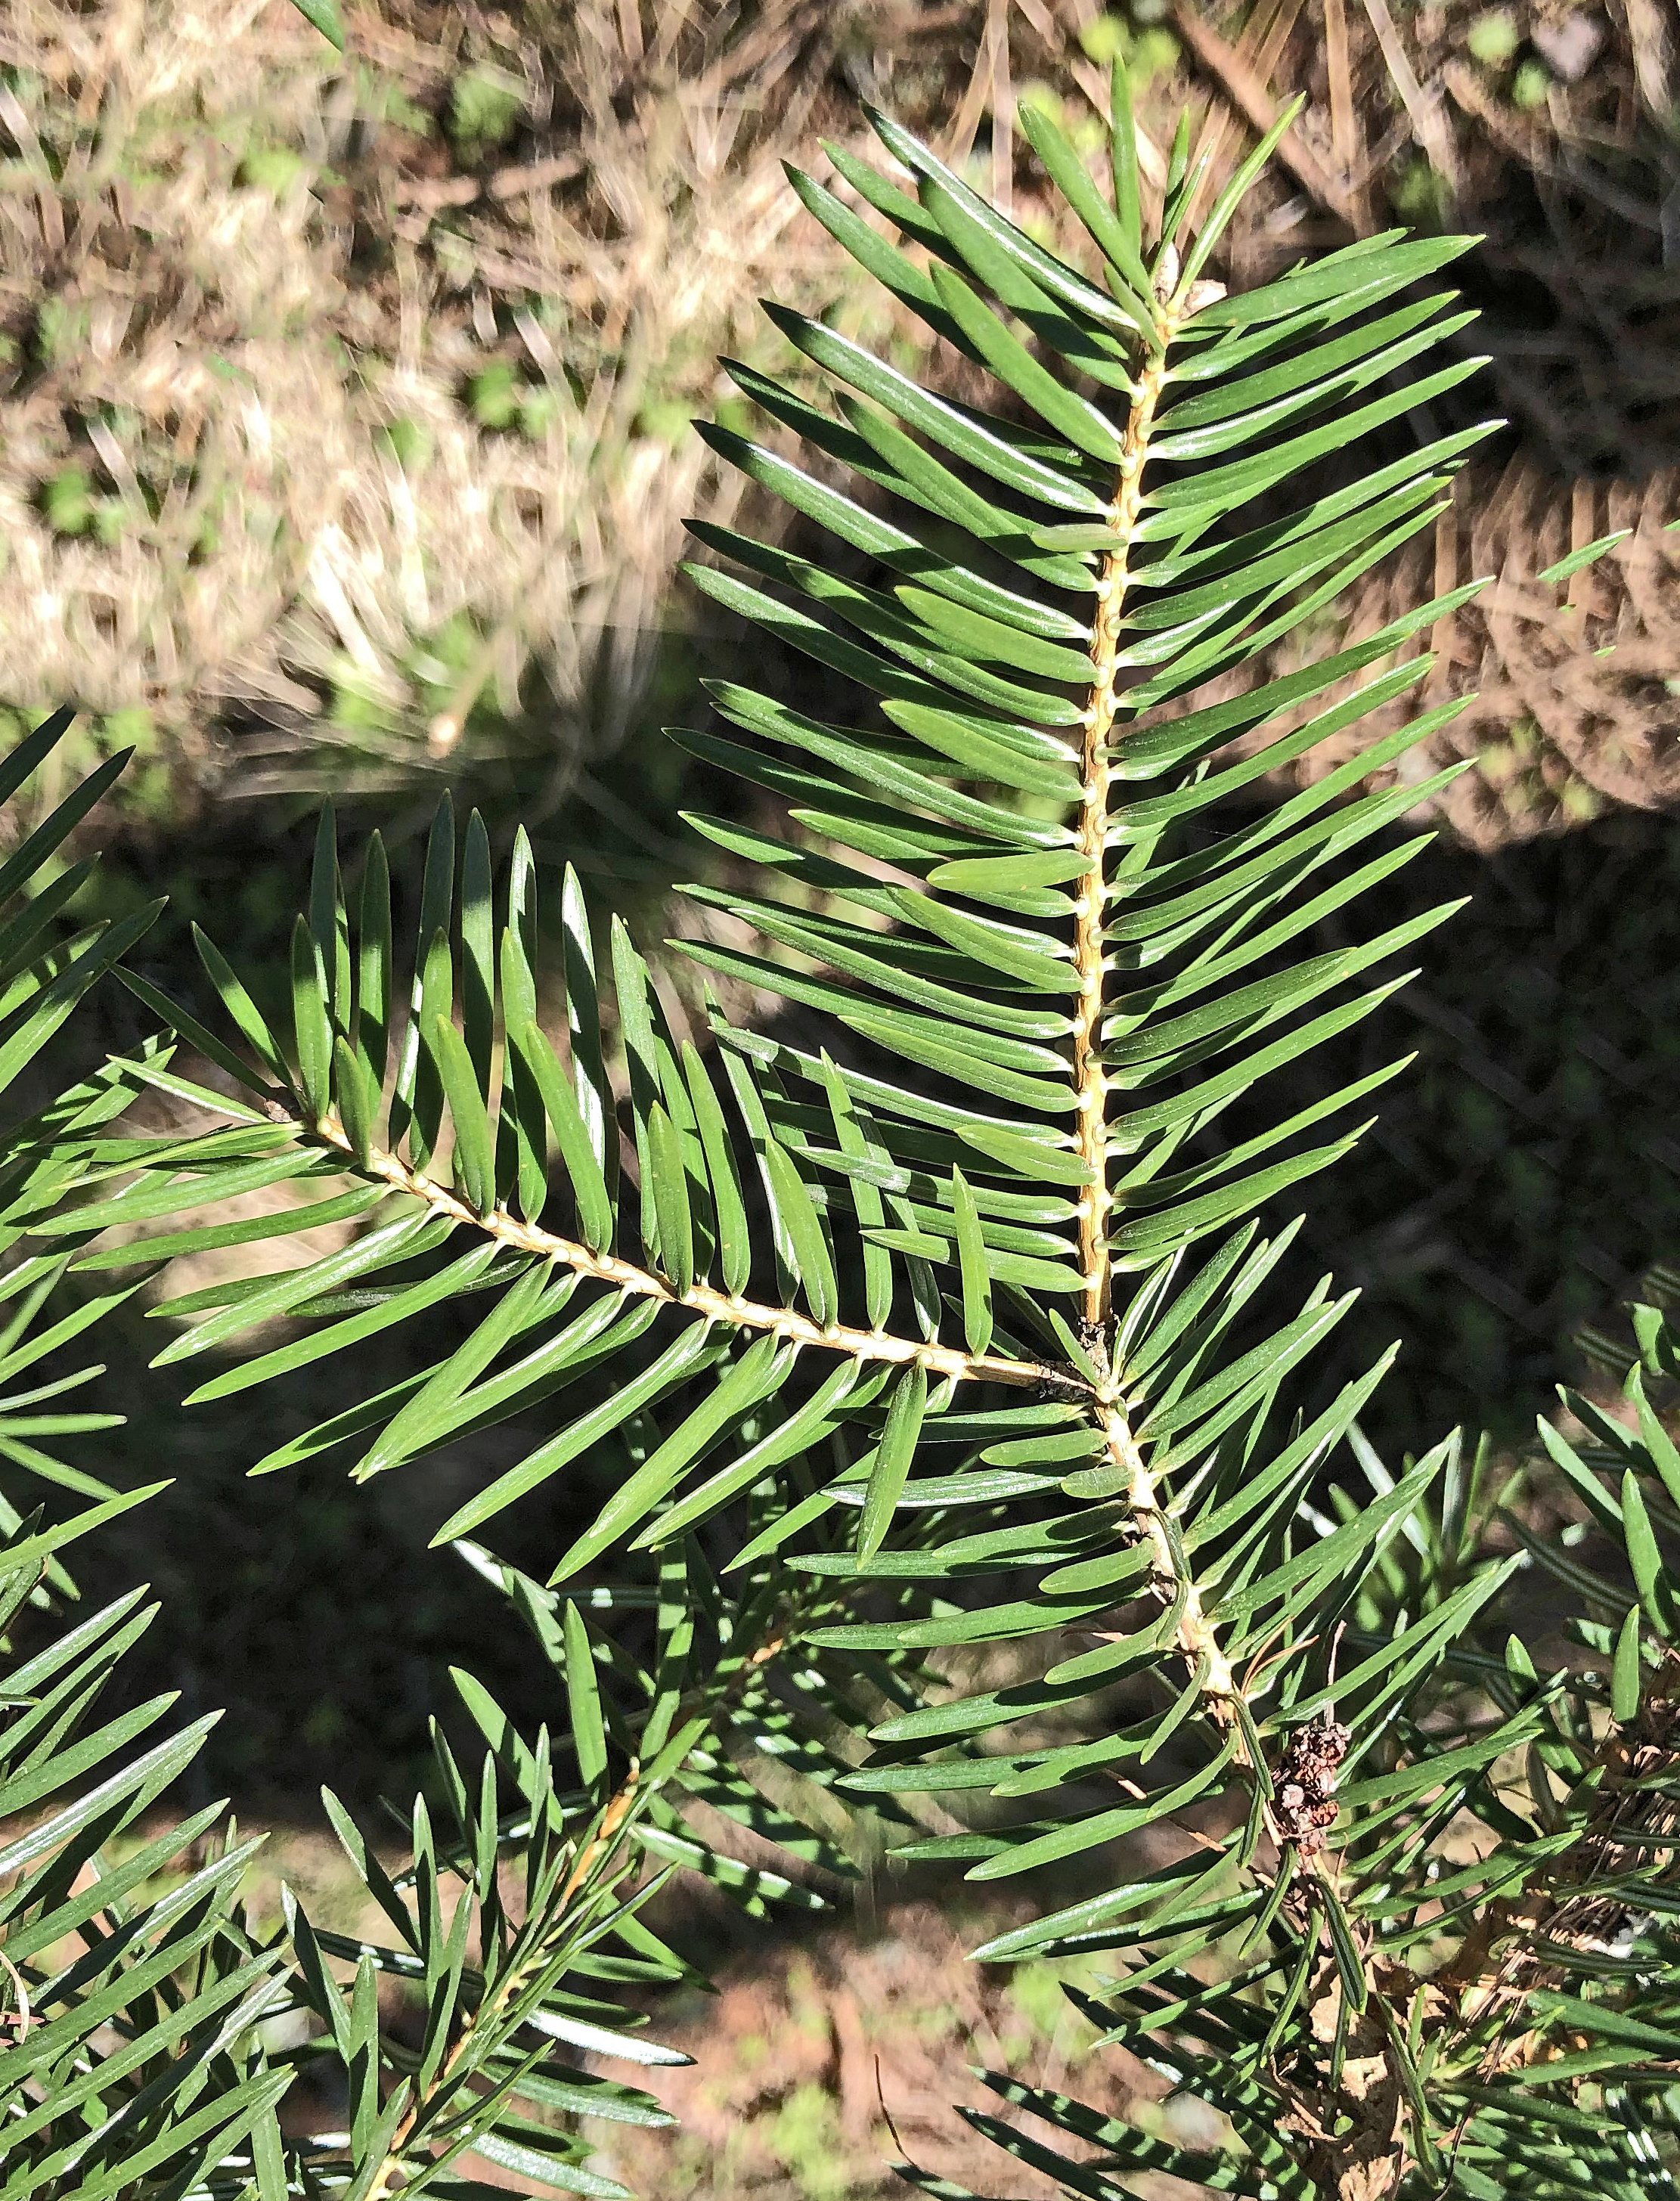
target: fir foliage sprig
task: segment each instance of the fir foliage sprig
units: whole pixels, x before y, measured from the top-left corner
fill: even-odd
[[[577,2059],[663,2060],[626,2005],[686,1975],[641,1913],[667,1866],[699,1869],[754,1908],[814,1903],[866,1870],[958,1862],[980,1883],[1055,1868],[1082,1892],[975,1952],[989,1963],[1114,1952],[1120,1969],[1085,2014],[1219,2111],[1225,2143],[1199,2153],[1000,2075],[996,2090],[1054,2135],[976,2116],[1002,2147],[1083,2195],[1120,2194],[1143,2169],[1245,2193],[1503,2192],[1501,2147],[1519,2136],[1525,2184],[1627,2192],[1666,2128],[1667,1640],[1676,1613],[1661,1548],[1680,1490],[1660,1423],[1592,1427],[1624,1463],[1619,1489],[1557,1437],[1558,1463],[1628,1554],[1633,1603],[1513,1521],[1499,1557],[1489,1462],[1449,1441],[1390,1475],[1357,1426],[1386,1363],[1312,1406],[1301,1374],[1348,1306],[1328,1283],[1281,1306],[1276,1203],[1346,1153],[1389,1065],[1227,1142],[1225,1112],[1263,1105],[1271,1073],[1371,1014],[1442,909],[1361,931],[1361,898],[1423,845],[1393,831],[1439,784],[1394,769],[1448,713],[1429,710],[1269,810],[1233,813],[1229,798],[1419,688],[1448,596],[1329,651],[1314,640],[1348,584],[1433,520],[1478,427],[1349,470],[1342,456],[1472,375],[1453,294],[1428,287],[1466,240],[1377,235],[1231,296],[1206,271],[1291,113],[1188,230],[1202,174],[1184,130],[1147,220],[1124,70],[1115,71],[1109,191],[1042,113],[1022,124],[1088,248],[1078,267],[1025,233],[888,118],[871,116],[896,174],[829,148],[847,197],[796,172],[798,195],[866,272],[993,386],[987,406],[946,397],[821,322],[771,309],[802,365],[786,382],[736,368],[763,440],[711,428],[713,448],[800,516],[802,552],[704,527],[696,586],[815,672],[825,717],[734,680],[712,684],[714,723],[676,738],[757,793],[749,813],[691,822],[763,884],[690,889],[735,919],[681,952],[796,1012],[767,1027],[708,1007],[697,1045],[616,919],[602,939],[573,875],[547,887],[522,833],[499,876],[485,821],[438,812],[406,959],[377,836],[349,893],[327,807],[278,1019],[201,936],[212,1023],[123,979],[241,1098],[187,1083],[156,1048],[117,1072],[212,1112],[201,1136],[73,1141],[78,1200],[44,1188],[27,1219],[99,1273],[244,1241],[252,1224],[193,1218],[238,1194],[286,1186],[271,1236],[355,1222],[342,1250],[154,1306],[206,1401],[312,1367],[333,1376],[332,1412],[256,1464],[270,1472],[333,1450],[365,1481],[498,1426],[514,1454],[438,1529],[532,1630],[553,1682],[556,1726],[526,1736],[473,1676],[457,1681],[487,1751],[475,1774],[438,1740],[442,1821],[417,1807],[402,1872],[329,1805],[389,1937],[354,1945],[288,1911],[289,1994],[348,2088],[346,2130],[295,2141],[262,2110],[249,2192],[467,2194],[473,2155],[558,2190],[614,2194],[575,2121],[658,2119],[651,2099]],[[1489,1657],[1480,1633],[1530,1547],[1596,1611],[1609,1679]],[[538,1583],[480,1541],[503,1512],[583,1468],[609,1493]],[[448,1303],[467,1319],[459,1344],[361,1396],[355,1351]],[[1128,1865],[1130,1837],[1190,1824],[1165,1864]],[[934,1653],[988,1653],[989,1686],[953,1688]],[[419,1997],[423,2041],[392,2027],[382,1979]],[[731,1822],[781,1851],[784,1871],[741,1861]],[[1671,1375],[1674,1347],[1654,1317],[1646,1356]]]

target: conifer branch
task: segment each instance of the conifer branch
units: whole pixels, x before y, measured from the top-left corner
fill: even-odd
[[[602,1805],[523,1959],[509,1965],[465,2018],[428,2087],[408,2101],[366,2193],[365,2201],[389,2201],[400,2191],[391,2181],[412,2170],[407,2151],[435,2107],[445,2103],[462,2065],[484,2034],[503,2021],[511,2006],[555,1962],[576,1923],[579,1904],[634,1845],[638,1818],[693,1748],[727,1717],[748,1688],[785,1648],[796,1628],[799,1608],[784,1603],[767,1619],[763,1638],[748,1652],[737,1647],[714,1673],[709,1685],[691,1689],[680,1699],[669,1725],[680,1746],[671,1747],[669,1737],[650,1768],[632,1757],[623,1778]]]
[[[1446,2125],[1478,2087],[1501,2098],[1464,2127],[1484,2163],[1525,2089],[1548,2088],[1546,2044],[1594,2040],[1580,1970],[1624,1965],[1599,1914],[1672,1846],[1659,1814],[1600,1840],[1592,1784],[1622,1777],[1598,1741],[1668,1712],[1668,1679],[1648,1638],[1680,1639],[1680,1605],[1663,1578],[1680,1458],[1639,1406],[1649,1456],[1616,1498],[1569,1464],[1601,1523],[1624,1531],[1639,1607],[1622,1587],[1588,1635],[1603,1677],[1540,1682],[1518,1646],[1432,1689],[1510,1565],[1464,1523],[1481,1460],[1467,1476],[1454,1441],[1390,1474],[1358,1435],[1384,1361],[1314,1406],[1298,1373],[1348,1305],[1326,1282],[1295,1299],[1262,1218],[1358,1135],[1303,1136],[1352,1112],[1399,1064],[1327,1082],[1309,1106],[1270,1112],[1272,1079],[1371,1015],[1392,962],[1449,912],[1361,931],[1344,921],[1422,842],[1389,831],[1442,784],[1394,768],[1442,714],[1397,725],[1367,751],[1345,742],[1366,713],[1388,712],[1426,678],[1408,648],[1455,596],[1327,653],[1312,645],[1342,591],[1431,521],[1481,430],[1466,426],[1362,471],[1330,461],[1369,432],[1419,417],[1477,368],[1458,348],[1414,372],[1470,318],[1422,287],[1468,240],[1368,238],[1228,296],[1208,256],[1290,117],[1219,191],[1199,233],[1185,226],[1202,193],[1187,120],[1167,165],[1159,231],[1147,238],[1122,67],[1107,197],[1084,154],[1038,108],[1021,125],[1101,267],[1093,278],[986,202],[884,115],[884,174],[848,148],[831,149],[861,212],[814,177],[793,175],[805,206],[902,305],[990,373],[995,408],[951,401],[825,322],[771,308],[813,371],[798,386],[736,369],[744,396],[824,461],[808,472],[780,437],[702,430],[720,455],[804,516],[835,555],[801,555],[708,523],[696,587],[876,701],[837,724],[737,681],[711,683],[707,730],[673,733],[772,801],[695,828],[755,866],[763,894],[684,890],[731,908],[759,950],[691,937],[682,953],[830,1024],[808,1051],[776,1028],[730,1029],[704,1056],[674,1030],[620,922],[599,929],[569,872],[557,911],[518,834],[504,874],[479,815],[442,805],[426,848],[405,1017],[388,876],[376,838],[348,909],[330,806],[292,946],[290,1021],[272,1029],[232,968],[200,946],[238,1049],[127,978],[175,1030],[267,1106],[195,1143],[113,1142],[92,1157],[116,1194],[46,1226],[123,1238],[83,1257],[91,1266],[243,1241],[248,1226],[213,1223],[150,1240],[132,1228],[261,1185],[320,1183],[291,1230],[353,1216],[397,1217],[274,1280],[187,1293],[153,1311],[188,1322],[163,1362],[223,1348],[277,1316],[313,1324],[197,1394],[223,1396],[389,1334],[443,1301],[485,1295],[432,1365],[346,1404],[260,1463],[266,1470],[345,1445],[358,1480],[434,1453],[461,1434],[518,1418],[520,1454],[438,1530],[490,1570],[479,1527],[578,1462],[611,1460],[595,1518],[559,1553],[547,1587],[502,1570],[565,1690],[579,1789],[556,1787],[491,1698],[462,1684],[493,1761],[477,1812],[445,1769],[484,1934],[510,1968],[458,1968],[473,1912],[457,1909],[451,1960],[433,1913],[404,1921],[407,1950],[326,1952],[431,1982],[423,2100],[363,2089],[353,2145],[388,2197],[405,2169],[434,2178],[472,2139],[511,2169],[550,2145],[547,2128],[481,2087],[509,2086],[540,2000],[556,2036],[589,2045],[593,2021],[564,1975],[574,1936],[617,1934],[631,1841],[744,1886],[649,1789],[672,1788],[842,1875],[889,1828],[890,1854],[963,1861],[978,1881],[1093,1863],[1109,1846],[1172,1823],[1192,1849],[1142,1882],[1100,1891],[996,1938],[988,1962],[1132,1951],[1096,2024],[1231,2115],[1242,2161],[1213,2163],[1211,2183],[1366,2196],[1372,2168],[1439,2181]],[[1211,2161],[1002,2081],[999,2091],[1133,2170],[1207,2183]],[[1659,1910],[1632,1927],[1639,1965],[1601,1970],[1643,2028],[1613,2052],[1656,2070],[1671,2033]],[[820,1585],[778,1685],[732,1716],[745,1751],[706,1740],[705,1706],[771,1651],[793,1581]],[[1092,1636],[1023,1678],[950,1696],[927,1653]],[[507,1935],[494,1871],[504,1767],[527,1806],[527,1938]],[[1443,1851],[1442,1813],[1486,1819],[1489,1853],[1460,1865]],[[917,1801],[963,1790],[1034,1801],[979,1822]],[[617,1615],[655,1611],[656,1656],[618,1638]],[[1537,2047],[1513,2062],[1502,2032],[1519,1995]],[[414,1887],[435,1886],[436,1844],[417,1813]],[[1531,1827],[1495,1766],[1530,1763]],[[346,2069],[368,2070],[316,1965]],[[1680,1349],[1642,1330],[1654,1374],[1680,1375]],[[1254,810],[1242,791],[1288,772],[1296,792]],[[360,1973],[348,2022],[378,2029],[376,1998]],[[1637,2110],[1594,2163],[1644,2148]],[[1245,1815],[1219,1837],[1191,1826],[1192,1809]],[[1295,772],[1314,745],[1336,742],[1347,760]],[[592,2113],[570,2078],[547,2105]]]

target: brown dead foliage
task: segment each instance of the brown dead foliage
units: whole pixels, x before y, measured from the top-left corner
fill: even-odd
[[[1477,768],[1449,788],[1441,804],[1450,824],[1471,842],[1484,847],[1588,817],[1608,805],[1659,810],[1680,797],[1680,535],[1671,524],[1680,508],[1680,471],[1661,472],[1642,484],[1578,484],[1566,505],[1552,483],[1520,463],[1489,487],[1470,478],[1436,524],[1433,543],[1412,547],[1393,576],[1369,590],[1355,618],[1394,615],[1407,587],[1420,594],[1489,574],[1493,584],[1430,637],[1440,657],[1425,700],[1467,696],[1466,708],[1433,742],[1430,761],[1474,756]],[[1624,541],[1558,585],[1537,576],[1595,540],[1625,530]]]
[[[1220,684],[1234,695],[1326,649],[1360,642],[1413,607],[1478,578],[1489,585],[1414,641],[1410,654],[1431,649],[1437,661],[1422,689],[1325,741],[1272,779],[1290,786],[1318,781],[1421,710],[1456,703],[1458,714],[1385,772],[1417,784],[1466,760],[1475,767],[1428,798],[1426,807],[1470,845],[1489,850],[1547,831],[1580,824],[1612,806],[1658,812],[1680,799],[1680,532],[1669,525],[1680,506],[1680,470],[1639,484],[1579,484],[1567,502],[1530,463],[1518,460],[1490,481],[1478,468],[1466,468],[1435,526],[1372,574],[1346,599],[1329,637],[1321,631]],[[1540,577],[1574,552],[1618,532],[1625,537],[1576,573],[1548,583]]]
[[[41,152],[37,188],[0,195],[0,299],[16,353],[0,499],[13,551],[0,584],[6,689],[34,708],[68,696],[95,710],[144,702],[175,727],[209,779],[208,727],[229,702],[272,729],[267,778],[332,732],[318,717],[322,689],[360,691],[371,707],[356,742],[356,777],[373,785],[448,753],[478,692],[493,680],[508,696],[534,656],[562,716],[575,720],[596,673],[608,697],[633,694],[702,455],[648,399],[700,402],[758,285],[800,291],[797,263],[784,265],[790,202],[767,157],[725,173],[731,132],[724,80],[682,72],[620,120],[614,60],[626,11],[576,11],[569,151],[526,158],[554,114],[540,49],[508,27],[473,42],[496,58],[463,55],[464,18],[439,8],[432,28],[357,18],[355,65],[345,69],[284,0],[120,0],[91,9],[21,0],[0,38],[0,55],[39,85],[32,116],[14,94],[0,117],[16,144]],[[473,67],[531,117],[509,159],[475,158],[463,177],[461,144],[385,120],[448,111],[450,83]],[[486,432],[461,402],[462,386],[495,358],[517,362],[520,388],[544,393],[538,434]],[[56,531],[40,509],[44,484],[79,462],[122,508],[110,541]],[[484,643],[467,663],[426,665],[416,647],[466,612]],[[596,202],[617,218],[606,234],[564,199],[587,141]],[[60,139],[50,179],[41,136]]]

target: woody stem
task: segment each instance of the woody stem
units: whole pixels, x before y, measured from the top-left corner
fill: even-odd
[[[1079,988],[1074,1018],[1072,1061],[1078,1150],[1092,1175],[1080,1205],[1079,1246],[1085,1323],[1099,1335],[1107,1328],[1112,1282],[1107,1229],[1113,1201],[1107,1182],[1107,1087],[1101,1051],[1105,997],[1106,848],[1111,783],[1111,746],[1118,710],[1120,643],[1134,535],[1142,511],[1143,478],[1154,420],[1165,379],[1166,347],[1177,326],[1178,307],[1175,298],[1158,303],[1157,344],[1140,370],[1107,518],[1115,541],[1104,557],[1097,584],[1097,607],[1090,645],[1091,688],[1083,722],[1082,791],[1077,826],[1078,847],[1088,866],[1078,885],[1074,948]]]

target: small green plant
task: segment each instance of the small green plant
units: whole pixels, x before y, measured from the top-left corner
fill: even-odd
[[[1472,57],[1485,67],[1498,69],[1510,64],[1522,43],[1522,35],[1513,13],[1509,9],[1489,9],[1473,19],[1466,32],[1465,43]]]
[[[1450,186],[1421,150],[1407,157],[1392,176],[1388,194],[1395,213],[1407,221],[1424,229],[1440,230],[1450,217],[1452,204]]]
[[[770,2126],[770,2142],[804,2201],[845,2201],[848,2174],[841,2146],[837,2117],[832,2099],[821,2087],[808,2082],[798,2087],[778,2108]]]
[[[109,548],[121,536],[128,516],[120,498],[97,492],[88,468],[73,462],[48,478],[41,486],[40,502],[41,514],[56,533],[70,538],[91,534]]]
[[[88,320],[86,308],[57,295],[50,295],[44,299],[36,312],[32,345],[36,359],[43,369],[49,370],[74,357],[88,335]]]
[[[1173,67],[1180,56],[1179,42],[1160,18],[1165,9],[1138,6],[1132,10],[1133,21],[1113,13],[1096,14],[1081,25],[1078,41],[1088,57],[1102,67],[1110,67],[1118,60],[1125,63],[1131,79],[1140,86]]]
[[[503,72],[485,65],[470,70],[456,79],[451,91],[448,120],[449,134],[463,152],[481,153],[503,144],[514,134],[526,97],[523,85]]]
[[[397,462],[406,472],[422,472],[432,455],[432,440],[424,424],[405,416],[396,416],[379,431],[380,440]]]
[[[546,384],[525,379],[507,360],[494,360],[473,375],[467,385],[468,406],[479,425],[494,431],[516,431],[532,441],[541,441],[559,418],[560,405],[557,394]]]
[[[258,144],[249,148],[242,158],[237,173],[237,181],[246,187],[262,191],[279,199],[285,196],[306,172],[307,164],[297,151],[283,145]]]

